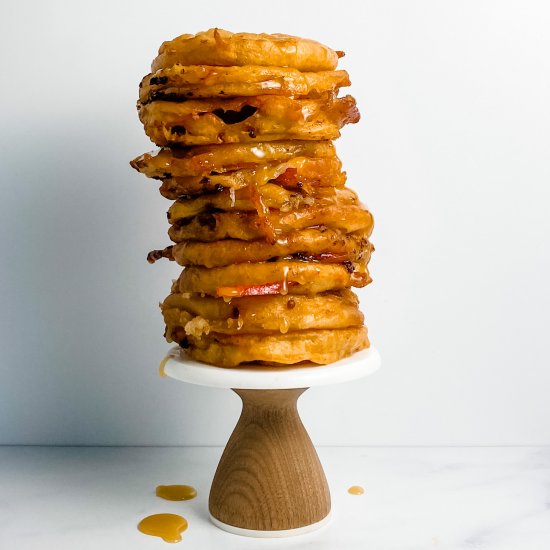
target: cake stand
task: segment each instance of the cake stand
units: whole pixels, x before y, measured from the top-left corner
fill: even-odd
[[[241,398],[243,406],[240,418],[226,446],[214,476],[209,499],[210,518],[216,526],[231,533],[255,537],[283,537],[301,534],[315,530],[328,523],[331,509],[330,493],[324,472],[314,447],[300,419],[297,408],[297,399],[307,388],[351,381],[367,376],[379,368],[381,361],[379,353],[372,347],[327,366],[224,368],[216,367],[189,359],[181,348],[173,347],[162,362],[163,372],[169,377],[189,383],[213,387],[233,389]]]

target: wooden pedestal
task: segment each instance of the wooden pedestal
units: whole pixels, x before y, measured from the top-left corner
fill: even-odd
[[[221,388],[233,388],[243,401],[241,416],[228,442],[217,469],[211,489],[209,503],[210,515],[214,524],[229,532],[246,536],[263,537],[279,537],[295,535],[312,531],[326,524],[330,517],[330,494],[324,473],[315,450],[298,414],[296,401],[307,388],[357,380],[374,372],[380,367],[380,356],[373,347],[329,365],[277,368],[245,367],[232,369],[216,367],[192,360],[178,347],[173,347],[162,363],[163,374],[188,383]]]
[[[227,526],[256,531],[277,531],[297,529],[321,522],[330,512],[330,493],[322,467],[314,447],[300,419],[297,408],[297,399],[306,389],[262,390],[233,390],[242,398],[243,408],[239,420],[227,444],[217,469],[210,492],[209,507],[212,517]]]

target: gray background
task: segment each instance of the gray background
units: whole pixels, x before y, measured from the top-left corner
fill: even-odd
[[[4,5],[0,38],[4,80],[0,89],[2,114],[0,270],[1,321],[0,444],[223,444],[239,412],[239,400],[230,391],[196,387],[157,377],[158,363],[167,349],[157,303],[164,298],[179,269],[165,261],[149,267],[144,258],[150,249],[167,245],[165,212],[169,203],[159,196],[156,183],[130,170],[128,160],[154,147],[144,135],[135,110],[138,83],[163,40],[216,26],[234,30],[281,32],[315,38],[347,53],[340,66],[349,70],[363,118],[359,125],[345,128],[337,146],[350,180],[378,221],[373,237],[377,250],[371,263],[374,284],[360,294],[372,340],[384,357],[383,371],[359,383],[308,391],[301,401],[302,415],[316,444],[548,444],[550,419],[548,342],[549,296],[550,107],[549,7],[545,2],[430,1],[322,2],[143,2],[128,2],[14,2]]]

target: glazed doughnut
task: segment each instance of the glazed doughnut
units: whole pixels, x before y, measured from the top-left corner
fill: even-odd
[[[153,60],[151,68],[152,72],[177,64],[191,65],[239,66],[250,65],[290,67],[303,71],[317,71],[334,70],[342,53],[337,52],[315,41],[282,34],[268,34],[234,33],[221,29],[214,28],[195,34],[184,34],[162,44],[158,56]]]
[[[167,336],[187,348],[187,353],[191,358],[223,367],[236,367],[243,363],[253,362],[269,366],[289,365],[308,361],[317,364],[326,364],[334,362],[369,346],[366,326],[341,329],[304,330],[275,335],[261,335],[249,334],[237,335],[211,334],[197,338],[187,335],[180,329]]]
[[[301,72],[293,68],[252,66],[236,67],[227,67],[200,65],[183,66],[178,64],[165,69],[161,69],[144,77],[140,84],[139,99],[142,104],[157,100],[170,100],[181,101],[197,98],[230,97],[266,95],[281,95],[299,98],[315,98],[337,93],[339,88],[351,85],[346,71]]]
[[[150,264],[162,257],[166,257],[177,262],[180,266],[203,266],[209,268],[252,262],[261,262],[289,257],[296,257],[303,260],[310,260],[330,263],[369,261],[372,248],[365,233],[344,234],[336,230],[309,228],[303,230],[291,232],[271,243],[266,238],[246,242],[238,239],[227,239],[211,242],[185,241],[168,247],[161,251],[156,250],[149,253]]]
[[[284,261],[235,264],[219,268],[210,268],[194,266],[185,268],[173,285],[173,292],[206,294],[210,296],[232,298],[249,295],[290,294],[313,294],[352,287],[365,287],[371,280],[365,263],[350,263],[343,264],[282,260]]]
[[[282,96],[263,95],[254,97],[223,99],[204,99],[181,102],[165,101],[155,101],[145,104],[138,104],[139,117],[149,138],[158,146],[181,146],[287,140],[329,140],[338,138],[340,128],[346,124],[358,122],[360,116],[354,99],[350,96],[334,99],[294,99]]]
[[[207,242],[217,241],[223,239],[238,239],[248,241],[266,237],[265,226],[265,220],[260,217],[257,212],[247,211],[203,213],[192,217],[179,219],[170,227],[169,232],[170,239],[176,243],[188,240]],[[327,206],[315,204],[306,206],[290,212],[283,212],[279,210],[271,210],[267,216],[267,222],[273,228],[275,236],[280,236],[290,232],[320,226],[348,233],[362,230],[369,236],[373,226],[373,217],[369,211],[358,206],[349,206],[345,209],[336,204]]]
[[[358,310],[358,301],[356,295],[348,289],[337,292],[313,295],[297,295],[289,296],[275,295],[235,298],[228,302],[221,298],[205,297],[195,294],[172,293],[162,303],[161,308],[169,334],[179,327],[183,327],[187,334],[198,338],[203,334],[215,333],[232,334],[265,334],[314,329],[346,328],[354,326],[362,326],[364,318],[362,313]]]
[[[260,142],[255,143],[211,145],[172,150],[168,148],[163,148],[155,152],[142,154],[130,162],[131,166],[148,177],[158,179],[176,176],[209,176],[212,172],[223,173],[240,169],[253,168],[265,163],[289,161],[295,157],[334,158],[336,154],[334,146],[330,141],[299,141]]]

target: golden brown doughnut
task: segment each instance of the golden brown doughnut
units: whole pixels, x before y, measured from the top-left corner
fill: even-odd
[[[214,28],[195,34],[184,34],[162,44],[156,57],[151,66],[152,72],[177,64],[190,65],[242,66],[249,65],[292,67],[302,71],[315,71],[334,70],[337,66],[339,53],[315,41],[282,34],[268,34],[234,33],[221,29]]]
[[[138,104],[139,115],[146,133],[153,142],[159,146],[196,145],[286,140],[326,140],[335,139],[340,136],[339,129],[346,124],[357,122],[360,117],[353,96],[334,99],[294,99],[282,96],[264,95],[244,98],[191,100],[183,102],[155,101],[144,105]]]
[[[341,264],[282,260],[284,261],[235,264],[218,268],[208,268],[195,266],[185,268],[174,283],[173,292],[206,294],[212,296],[232,298],[248,295],[285,294],[312,294],[352,287],[364,287],[371,281],[365,262]]]
[[[346,328],[363,325],[363,315],[358,309],[358,299],[354,293],[347,289],[338,292],[319,294],[311,296],[303,295],[284,296],[280,295],[260,296],[237,298],[227,301],[219,298],[177,293],[170,294],[162,303],[161,308],[169,334],[177,327],[183,327],[187,334],[198,338],[203,334],[214,332],[228,334],[257,334],[284,333],[297,330]]]
[[[349,77],[346,71],[301,72],[295,69],[286,67],[260,66],[226,67],[201,65],[175,65],[146,75],[140,83],[139,99],[142,104],[157,100],[179,100],[199,98],[228,97],[267,95],[281,95],[299,98],[318,98],[328,93],[335,94],[339,88],[350,85]]]
[[[306,330],[276,335],[256,335],[252,334],[232,335],[213,334],[197,339],[181,333],[181,329],[168,337],[175,341],[179,341],[181,346],[188,346],[187,353],[191,358],[223,367],[235,367],[243,363],[257,362],[271,366],[278,366],[295,364],[307,361],[318,364],[326,364],[334,362],[370,346],[365,326],[340,329],[318,330]]]
[[[292,212],[304,206],[316,205],[322,207],[337,205],[343,208],[360,204],[356,193],[347,187],[341,188],[320,187],[312,188],[309,193],[294,191],[275,184],[268,183],[257,189],[263,203],[267,208],[280,210],[284,212]],[[247,187],[239,190],[224,189],[218,192],[188,198],[182,197],[172,204],[168,211],[168,222],[173,223],[179,219],[191,217],[205,211],[214,209],[229,211],[257,211],[257,205],[251,193],[251,188]]]
[[[186,240],[193,240],[205,242],[217,241],[223,239],[237,239],[249,241],[266,237],[265,220],[260,217],[257,212],[248,211],[203,213],[191,218],[184,218],[176,221],[170,228],[168,233],[172,241],[177,243]],[[278,210],[271,210],[267,216],[267,222],[273,229],[275,236],[281,236],[287,233],[312,227],[325,227],[349,233],[361,230],[370,235],[373,225],[373,218],[370,212],[359,206],[349,205],[344,208],[340,204],[327,205],[321,205],[314,203],[290,212],[285,212]]]
[[[322,230],[310,228],[285,234],[272,243],[264,239],[249,241],[243,241],[236,239],[228,239],[211,242],[187,241],[178,243],[163,250],[160,256],[157,251],[150,252],[151,264],[160,257],[167,257],[174,260],[181,266],[203,266],[209,268],[249,262],[261,262],[276,258],[284,258],[296,255],[299,259],[335,263],[369,261],[372,248],[365,233],[344,234],[338,231],[328,229]]]
[[[164,178],[186,176],[207,176],[214,172],[221,173],[243,169],[252,169],[265,163],[290,161],[293,157],[328,158],[335,157],[335,147],[330,141],[279,141],[273,142],[242,143],[200,146],[190,148],[173,150],[164,148],[154,152],[142,154],[130,162],[131,166],[148,177],[159,179]]]

